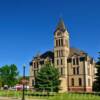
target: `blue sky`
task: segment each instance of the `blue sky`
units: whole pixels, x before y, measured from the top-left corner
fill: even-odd
[[[99,46],[100,40],[100,0],[0,0],[0,66],[2,66],[6,64],[16,64],[18,67],[19,72],[20,70],[20,74],[22,74],[22,66],[25,62],[26,66],[26,73],[28,76],[29,72],[29,64],[28,64],[31,60],[33,56],[35,56],[38,52],[42,53],[48,50],[53,50],[53,38],[54,32],[60,17],[62,17],[69,32],[70,36],[70,45],[73,47],[79,48],[85,51],[90,55],[96,59],[98,57],[98,53],[96,52],[100,51],[100,44]]]

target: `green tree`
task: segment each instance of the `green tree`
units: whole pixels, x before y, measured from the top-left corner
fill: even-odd
[[[49,63],[48,63],[43,66],[42,67],[40,70],[40,72],[39,70],[35,78],[35,87],[38,91],[39,90],[43,91],[44,90],[48,92],[52,91],[53,92],[58,92],[60,83],[59,77],[59,73],[58,69],[53,66]]]
[[[9,82],[11,87],[12,86],[13,86],[18,82],[17,79],[19,73],[16,65],[13,64],[8,67],[10,67],[10,71],[9,76],[10,82]]]
[[[7,85],[10,87],[10,86],[14,86],[17,82],[17,77],[19,73],[16,65],[12,64],[13,65],[6,65],[1,67],[0,70],[0,79],[2,83],[2,86]]]
[[[100,57],[98,57],[98,61],[96,63],[97,73],[96,71],[96,76],[93,86],[93,90],[99,92],[100,92]],[[99,53],[100,55],[100,52]]]

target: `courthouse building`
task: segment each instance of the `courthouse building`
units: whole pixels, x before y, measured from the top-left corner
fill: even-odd
[[[45,53],[36,55],[32,60],[30,64],[30,83],[29,81],[30,87],[34,87],[35,81],[35,77],[38,71],[46,61],[50,61],[53,65],[59,69],[61,83],[60,88],[61,89],[60,92],[69,92],[67,91],[74,92],[90,92],[92,91],[92,87],[94,79],[95,71],[95,63],[92,57],[91,57],[85,52],[79,49],[73,48],[70,47],[70,44],[69,39],[70,35],[67,30],[67,28],[66,28],[63,20],[61,18],[55,30],[54,35],[54,50],[52,51],[46,51]]]

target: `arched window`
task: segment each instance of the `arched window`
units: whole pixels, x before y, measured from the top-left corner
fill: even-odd
[[[71,81],[72,86],[74,86],[74,78],[72,78]]]

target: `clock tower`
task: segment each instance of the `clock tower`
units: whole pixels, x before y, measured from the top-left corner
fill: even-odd
[[[67,60],[69,53],[69,34],[66,28],[65,27],[64,22],[61,18],[58,24],[54,33],[54,62],[55,68],[56,66],[59,70],[61,83],[60,88],[61,89],[60,92],[66,92],[68,90],[67,79],[68,75],[67,77]]]

